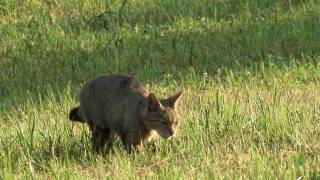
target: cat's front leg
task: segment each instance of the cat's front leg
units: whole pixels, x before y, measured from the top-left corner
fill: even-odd
[[[142,143],[140,138],[138,134],[134,133],[128,133],[121,138],[123,143],[125,147],[125,149],[130,155],[134,149],[135,152],[136,151],[141,151],[142,149]]]

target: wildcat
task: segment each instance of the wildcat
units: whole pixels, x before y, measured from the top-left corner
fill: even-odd
[[[154,139],[159,135],[164,138],[168,138],[172,136],[176,133],[179,123],[179,115],[177,109],[177,105],[182,93],[180,92],[165,99],[160,100],[151,92],[140,84],[140,82],[133,77],[126,75],[105,75],[89,81],[83,87],[80,94],[80,106],[73,108],[69,114],[69,119],[73,121],[86,122],[89,126],[92,136],[92,144],[97,152],[108,152],[114,140],[119,136],[127,152],[131,154],[132,148],[139,150],[142,148],[142,144],[149,142]]]

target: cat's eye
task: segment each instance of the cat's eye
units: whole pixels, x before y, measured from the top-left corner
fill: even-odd
[[[160,121],[162,124],[167,125],[167,123],[168,122]]]

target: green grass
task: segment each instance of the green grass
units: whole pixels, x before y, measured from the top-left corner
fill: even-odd
[[[87,0],[58,0],[54,1],[36,0],[25,1],[13,0],[1,0],[0,8],[0,179],[41,178],[69,179],[110,178],[199,179],[227,178],[275,179],[320,178],[320,2],[316,0],[305,1],[293,0],[286,1],[252,0],[233,1],[229,0],[156,0],[152,1],[134,0],[113,1]],[[146,151],[130,156],[124,151],[120,142],[116,143],[109,155],[105,157],[93,153],[90,143],[90,134],[87,126],[70,122],[67,118],[68,112],[76,103],[81,86],[84,82],[101,74],[124,73],[134,75],[162,98],[179,90],[184,91],[181,107],[181,124],[177,137],[170,140],[158,140],[156,153],[148,146]]]

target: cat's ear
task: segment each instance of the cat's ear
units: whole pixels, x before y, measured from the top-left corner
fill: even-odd
[[[148,98],[148,110],[152,112],[153,111],[155,111],[159,109],[160,105],[160,103],[158,99],[155,95],[154,93],[151,93],[149,94],[147,100]]]
[[[182,94],[182,90],[181,92],[177,93],[174,95],[167,98],[166,101],[169,106],[170,107],[174,109],[175,109],[177,105]]]

